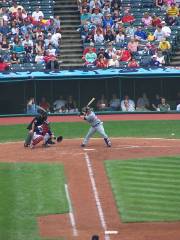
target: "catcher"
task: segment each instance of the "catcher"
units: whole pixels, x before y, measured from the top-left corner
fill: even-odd
[[[31,143],[34,136],[34,133],[37,131],[38,127],[42,126],[43,124],[47,122],[47,118],[48,116],[46,111],[42,109],[40,109],[39,114],[38,116],[34,117],[30,123],[27,127],[27,128],[29,131],[24,143],[24,147],[29,147]],[[50,136],[47,140],[46,145],[47,147],[47,144],[55,144],[55,141],[54,143],[53,139],[57,141],[57,142],[61,142],[63,139],[62,135],[56,138],[50,130],[49,135]]]
[[[111,142],[109,138],[105,132],[103,125],[103,123],[95,114],[90,107],[84,107],[82,110],[81,114],[80,112],[80,117],[81,117],[88,122],[91,126],[81,145],[81,147],[85,147],[91,137],[97,132],[104,138],[105,143],[107,147],[111,147]]]

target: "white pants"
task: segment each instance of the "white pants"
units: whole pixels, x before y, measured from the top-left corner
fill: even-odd
[[[84,142],[82,143],[86,145],[91,137],[97,132],[102,136],[102,137],[107,139],[108,137],[106,133],[105,132],[104,127],[102,122],[100,123],[96,126],[94,127],[90,127],[89,131],[88,132],[83,141]]]

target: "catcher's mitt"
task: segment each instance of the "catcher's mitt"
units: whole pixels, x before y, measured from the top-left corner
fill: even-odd
[[[63,140],[63,136],[58,136],[56,139],[57,142],[61,142]]]

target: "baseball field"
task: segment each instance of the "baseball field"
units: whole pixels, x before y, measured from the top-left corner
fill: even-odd
[[[90,240],[93,234],[99,235],[101,240],[155,240],[180,240],[180,129],[179,114],[157,115],[125,116],[115,117],[99,116],[104,122],[105,129],[112,141],[112,148],[107,148],[103,140],[97,135],[90,141],[88,146],[84,148],[80,147],[83,138],[88,131],[89,125],[75,117],[50,117],[51,126],[56,135],[63,135],[64,139],[61,143],[57,143],[45,149],[40,143],[35,149],[23,148],[23,141],[27,133],[26,126],[32,118],[0,118],[0,204],[0,239],[5,240]]]

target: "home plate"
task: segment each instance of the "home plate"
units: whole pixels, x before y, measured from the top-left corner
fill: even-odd
[[[118,231],[114,230],[106,230],[105,233],[107,235],[112,235],[110,234],[114,235],[112,234],[118,234]]]
[[[92,151],[96,149],[92,149],[88,148],[89,149],[85,148],[84,147],[84,151]]]

